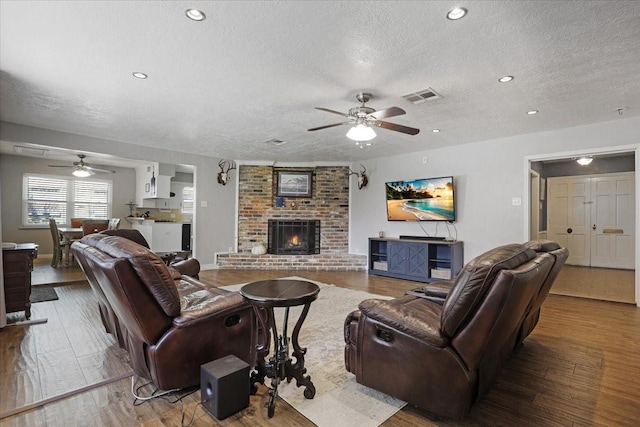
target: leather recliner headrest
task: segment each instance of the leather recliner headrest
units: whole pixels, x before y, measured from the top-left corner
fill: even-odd
[[[507,269],[512,269],[535,258],[537,253],[521,244],[509,244],[491,250],[477,257],[464,266],[461,272],[457,275],[452,289],[445,301],[443,307],[441,321],[441,327],[443,334],[452,338],[465,324],[478,308],[500,271]]]

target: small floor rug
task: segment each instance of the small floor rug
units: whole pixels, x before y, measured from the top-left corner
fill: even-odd
[[[279,395],[313,423],[321,427],[357,426],[362,427],[374,427],[378,426],[402,408],[407,403],[356,383],[355,376],[345,369],[344,360],[344,340],[343,333],[345,317],[352,311],[356,309],[362,300],[370,298],[390,299],[389,298],[360,291],[351,290],[321,283],[301,277],[289,277],[286,279],[302,279],[318,284],[321,288],[317,300],[312,303],[307,317],[302,327],[299,337],[300,347],[307,347],[305,358],[305,366],[316,389],[316,396],[310,400],[303,397],[304,387],[297,388],[295,379],[290,383],[282,382],[278,388]],[[290,334],[303,308],[291,307],[290,312],[288,330]],[[283,309],[276,309],[278,331],[282,329]],[[243,285],[232,285],[224,288],[230,290],[239,290]]]
[[[32,287],[31,289],[30,302],[33,303],[43,302],[47,301],[58,300],[58,295],[53,287]]]

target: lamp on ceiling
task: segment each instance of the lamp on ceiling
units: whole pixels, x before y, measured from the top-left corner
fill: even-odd
[[[359,123],[353,127],[347,132],[346,136],[351,139],[355,141],[368,141],[376,137],[375,131],[370,127],[363,123]]]
[[[72,176],[73,175],[80,178],[85,178],[91,176],[92,174],[90,171],[82,167],[78,167],[72,172]]]
[[[583,156],[581,157],[580,157],[576,160],[579,165],[584,166],[588,165],[593,161],[593,157],[591,156]]]

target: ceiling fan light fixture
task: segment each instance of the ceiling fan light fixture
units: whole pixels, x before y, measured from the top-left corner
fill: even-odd
[[[369,141],[376,137],[376,133],[372,128],[361,123],[353,127],[347,132],[346,136],[350,139],[356,141]]]
[[[452,20],[457,20],[463,18],[467,13],[467,9],[459,7],[458,7],[451,10],[447,13],[447,19]]]
[[[206,15],[201,11],[197,9],[187,9],[185,12],[186,16],[190,19],[194,21],[202,21],[206,19]]]
[[[579,165],[584,166],[588,165],[593,161],[593,157],[591,156],[582,156],[576,160]]]
[[[78,168],[73,171],[72,174],[73,175],[80,178],[85,178],[91,176],[92,174],[91,172],[84,168]]]
[[[137,78],[140,79],[147,79],[148,77],[148,75],[142,72],[133,72],[132,75]]]

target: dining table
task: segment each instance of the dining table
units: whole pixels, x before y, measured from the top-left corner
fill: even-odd
[[[83,231],[82,227],[58,227],[58,231],[62,238],[62,242],[64,245],[64,258],[66,265],[69,265],[69,254],[71,242],[75,239],[80,239],[83,235]]]

